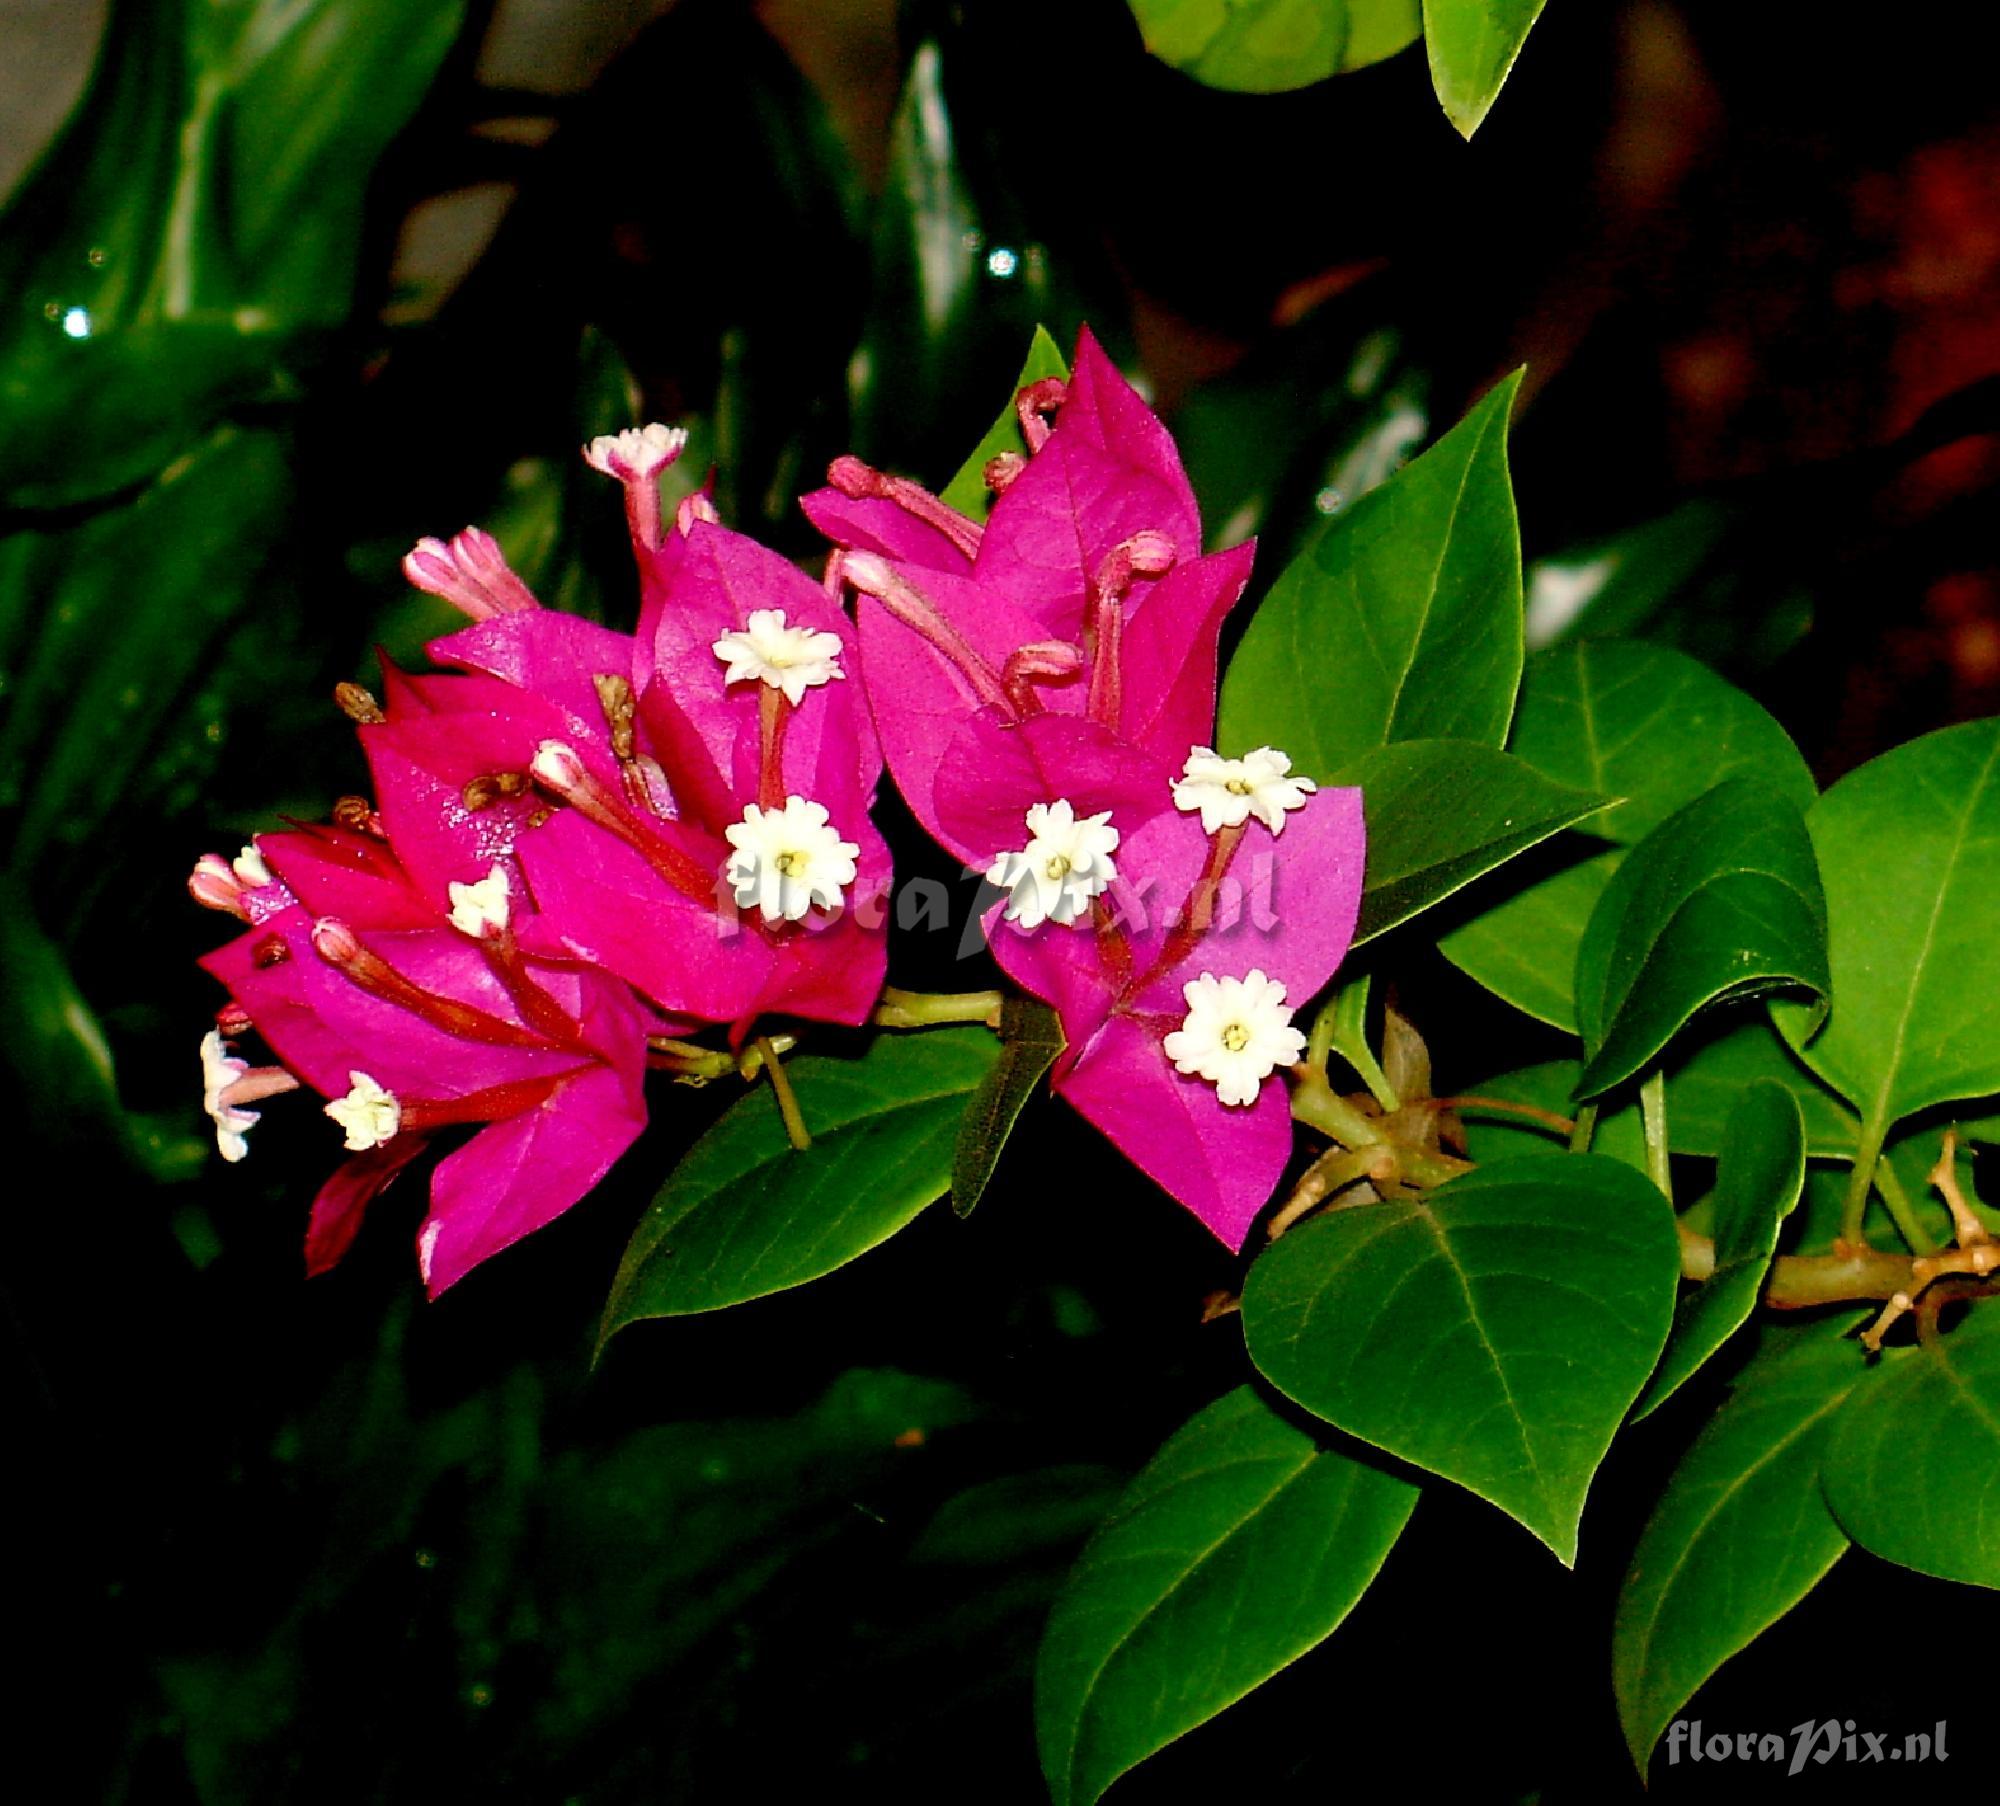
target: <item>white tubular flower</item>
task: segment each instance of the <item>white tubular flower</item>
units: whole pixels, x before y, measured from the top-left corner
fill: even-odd
[[[507,930],[510,919],[510,889],[505,871],[495,863],[484,878],[472,883],[453,881],[447,885],[451,906],[448,918],[453,926],[474,939],[496,938]]]
[[[202,1040],[200,1051],[203,1073],[204,1109],[214,1123],[219,1153],[227,1162],[240,1162],[247,1153],[247,1131],[260,1120],[260,1113],[223,1103],[223,1094],[249,1070],[246,1061],[231,1056],[219,1031],[211,1030]]]
[[[617,433],[598,436],[582,449],[584,458],[591,467],[620,481],[647,480],[678,459],[687,442],[687,430],[653,423],[640,428],[629,428]]]
[[[843,888],[856,880],[859,844],[842,840],[823,805],[794,795],[787,797],[782,809],[765,809],[749,804],[741,821],[726,828],[724,835],[733,849],[724,871],[739,907],[757,907],[768,921],[798,921],[814,906],[831,911],[840,908]]]
[[[1243,978],[1222,978],[1206,973],[1182,986],[1188,1010],[1181,1028],[1164,1036],[1163,1050],[1179,1072],[1214,1083],[1220,1103],[1245,1107],[1254,1103],[1263,1080],[1279,1067],[1296,1064],[1304,1055],[1307,1037],[1291,1026],[1293,1011],[1284,1006],[1285,986],[1254,969]]]
[[[254,841],[245,845],[240,853],[231,863],[231,870],[239,881],[248,889],[259,889],[272,883],[272,876]]]
[[[744,628],[729,631],[713,642],[713,652],[726,665],[725,683],[755,680],[782,691],[793,708],[799,706],[807,689],[845,678],[838,663],[843,647],[836,633],[788,625],[784,609],[752,611]]]
[[[1082,916],[1091,900],[1106,891],[1117,875],[1111,856],[1120,843],[1120,832],[1109,824],[1110,811],[1079,819],[1067,798],[1032,806],[1026,811],[1025,822],[1030,838],[1025,849],[998,854],[985,874],[988,881],[1010,892],[1004,916],[1027,930],[1048,919],[1069,926]]]
[[[1288,756],[1266,745],[1238,759],[1225,759],[1208,747],[1194,747],[1186,760],[1183,775],[1171,786],[1174,805],[1183,812],[1200,814],[1204,832],[1213,834],[1225,827],[1239,827],[1253,815],[1275,834],[1282,832],[1288,812],[1301,808],[1317,787],[1311,779],[1289,776],[1292,764]]]
[[[363,1152],[391,1141],[400,1130],[402,1112],[399,1101],[366,1073],[350,1070],[350,1090],[344,1097],[328,1102],[323,1109],[345,1132],[345,1148],[351,1152]]]

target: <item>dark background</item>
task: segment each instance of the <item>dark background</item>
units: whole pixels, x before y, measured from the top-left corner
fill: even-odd
[[[361,761],[322,696],[381,640],[410,661],[440,617],[399,595],[394,560],[414,538],[477,518],[515,524],[547,598],[629,619],[615,496],[571,476],[578,439],[633,418],[688,418],[732,522],[810,556],[791,498],[846,448],[941,482],[1002,401],[1036,319],[1067,341],[1084,318],[1148,377],[1184,444],[1212,529],[1261,533],[1266,578],[1302,530],[1450,422],[1498,374],[1530,366],[1512,449],[1527,554],[1552,578],[1621,547],[1613,626],[1686,644],[1756,691],[1793,730],[1824,781],[1907,736],[2000,707],[2000,589],[1990,526],[2000,441],[2000,114],[1953,11],[1553,1],[1476,142],[1461,143],[1432,100],[1420,50],[1292,96],[1223,96],[1150,61],[1113,0],[753,6],[686,0],[620,45],[611,8],[515,7],[475,18],[370,181],[359,291],[283,391],[229,404],[246,429],[281,431],[295,483],[206,708],[226,749],[21,884],[116,1056],[117,1103],[160,1157],[137,1162],[60,1091],[19,1087],[5,1276],[21,1650],[18,1746],[60,1739],[69,1797],[143,1801],[733,1799],[787,1783],[860,1799],[1037,1798],[1026,1680],[1040,1618],[1081,1538],[1168,1430],[1242,1372],[1235,1328],[1199,1319],[1232,1263],[1059,1106],[1037,1111],[974,1219],[932,1210],[898,1241],[815,1287],[710,1319],[633,1328],[590,1370],[593,1320],[636,1212],[718,1095],[666,1092],[649,1138],[595,1197],[426,1307],[409,1256],[415,1193],[392,1193],[337,1276],[302,1284],[297,1243],[328,1149],[316,1112],[272,1108],[241,1168],[197,1157],[192,1046],[218,999],[190,962],[220,936],[179,890],[193,857],[361,784]],[[1476,1800],[1636,1798],[1607,1682],[1610,1603],[1650,1497],[1718,1394],[1714,1380],[1626,1437],[1597,1482],[1574,1577],[1500,1516],[1438,1485],[1353,1619],[1322,1649],[1119,1788],[1133,1802],[1200,1790],[1275,1802],[1405,1787]],[[1695,1702],[1709,1729],[1779,1730],[1827,1716],[1898,1734],[1950,1720],[1952,1762],[1920,1780],[1972,1798],[1985,1675],[1955,1651],[1991,1644],[1994,1602],[1856,1554]],[[1449,1089],[1553,1051],[1416,958],[1409,994]],[[1857,1797],[1867,1769],[1745,1783],[1742,1798]],[[1726,1780],[1661,1760],[1656,1798],[1730,1798]],[[913,946],[905,980],[978,983],[941,948]],[[0,11],[32,67],[48,8]],[[1,523],[74,528],[101,500]]]

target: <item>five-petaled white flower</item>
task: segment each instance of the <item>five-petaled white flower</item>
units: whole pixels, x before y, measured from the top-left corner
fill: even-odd
[[[473,883],[451,881],[447,886],[451,907],[448,918],[454,927],[475,939],[495,938],[506,931],[510,918],[510,889],[506,873],[500,865],[494,864],[489,869],[487,876]]]
[[[686,429],[655,423],[595,437],[582,451],[590,467],[620,480],[650,478],[679,458],[688,438]]]
[[[344,1097],[330,1101],[324,1107],[325,1113],[345,1130],[345,1148],[351,1152],[363,1152],[394,1139],[401,1126],[401,1107],[397,1099],[366,1073],[350,1070],[350,1090]]]
[[[1025,849],[997,854],[986,874],[988,881],[1010,892],[1004,915],[1027,930],[1046,920],[1073,926],[1092,899],[1106,891],[1117,875],[1111,856],[1120,843],[1120,832],[1109,824],[1109,810],[1079,819],[1067,798],[1048,803],[1032,805],[1024,818],[1030,838]]]
[[[725,837],[734,849],[724,871],[739,907],[757,907],[768,921],[799,920],[814,906],[831,911],[840,908],[842,889],[856,879],[859,844],[842,840],[823,805],[792,794],[778,810],[749,804],[741,821],[726,828]]]
[[[807,689],[845,677],[838,663],[843,648],[838,635],[826,631],[788,625],[784,609],[759,609],[749,615],[746,627],[729,631],[713,642],[713,651],[726,665],[725,683],[756,680],[782,691],[793,708],[799,706]]]
[[[1162,1049],[1180,1072],[1214,1083],[1220,1103],[1227,1105],[1253,1105],[1263,1080],[1279,1067],[1296,1064],[1306,1051],[1306,1037],[1290,1025],[1293,1012],[1284,1006],[1285,986],[1254,969],[1241,979],[1205,973],[1181,987],[1189,1009],[1181,1028],[1165,1035]]]
[[[1312,779],[1290,776],[1291,759],[1270,746],[1261,747],[1236,760],[1222,757],[1209,747],[1191,748],[1182,776],[1172,783],[1174,805],[1183,812],[1200,814],[1204,832],[1212,834],[1225,827],[1239,827],[1253,815],[1275,834],[1282,832],[1287,812],[1304,807],[1307,799],[1317,788]]]
[[[260,1120],[260,1113],[225,1103],[222,1095],[248,1071],[247,1061],[231,1056],[219,1031],[212,1030],[204,1036],[200,1050],[203,1073],[204,1107],[214,1124],[219,1152],[227,1162],[239,1162],[247,1155],[247,1130]]]

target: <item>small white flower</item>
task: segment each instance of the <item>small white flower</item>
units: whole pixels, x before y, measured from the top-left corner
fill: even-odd
[[[1263,1080],[1278,1067],[1296,1064],[1306,1051],[1306,1037],[1291,1025],[1293,1011],[1284,1006],[1285,986],[1254,969],[1243,978],[1220,978],[1206,972],[1182,987],[1189,1010],[1180,1029],[1165,1035],[1162,1049],[1180,1072],[1215,1084],[1219,1101],[1226,1105],[1253,1105]]]
[[[203,1073],[204,1107],[214,1124],[219,1152],[227,1162],[239,1162],[247,1153],[247,1130],[261,1119],[259,1113],[223,1103],[222,1094],[249,1070],[246,1061],[230,1056],[220,1032],[212,1030],[204,1036],[200,1050]]]
[[[510,918],[510,889],[505,871],[495,863],[484,878],[472,883],[453,881],[447,885],[451,906],[448,918],[453,926],[475,939],[495,938],[506,931]]]
[[[246,888],[257,889],[268,885],[274,880],[254,841],[244,846],[238,857],[231,862],[231,871]]]
[[[1301,808],[1317,787],[1311,779],[1290,776],[1290,757],[1266,745],[1238,759],[1225,759],[1208,747],[1192,748],[1181,777],[1172,784],[1173,803],[1181,812],[1200,813],[1204,832],[1212,834],[1225,827],[1239,827],[1253,815],[1275,834],[1282,832],[1287,812]]]
[[[726,665],[725,683],[755,679],[782,691],[793,707],[799,706],[807,689],[845,677],[838,663],[843,648],[837,635],[827,631],[788,626],[784,609],[752,611],[744,628],[726,632],[713,643],[713,651]]]
[[[724,870],[739,906],[758,908],[768,921],[799,920],[814,906],[829,910],[840,908],[842,889],[856,879],[859,845],[841,839],[823,805],[794,795],[787,797],[782,809],[765,809],[749,804],[741,821],[726,828],[725,837],[734,849]]]
[[[988,881],[1010,892],[1004,917],[1029,930],[1050,919],[1064,926],[1075,924],[1091,900],[1106,891],[1117,875],[1111,856],[1120,843],[1120,832],[1109,824],[1110,811],[1079,819],[1067,798],[1029,807],[1024,820],[1030,837],[1025,849],[998,854],[985,874]]]
[[[684,449],[688,437],[686,429],[655,423],[596,437],[583,450],[584,459],[592,468],[622,481],[649,479],[673,462]]]
[[[387,1143],[399,1132],[402,1112],[399,1101],[366,1073],[350,1070],[350,1090],[344,1097],[325,1104],[325,1113],[345,1130],[345,1148],[351,1152],[361,1152]]]

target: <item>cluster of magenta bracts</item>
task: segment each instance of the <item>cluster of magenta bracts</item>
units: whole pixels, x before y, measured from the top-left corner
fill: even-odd
[[[240,1158],[258,1100],[302,1084],[323,1095],[351,1153],[312,1207],[307,1268],[323,1271],[350,1245],[366,1205],[446,1126],[483,1125],[436,1166],[418,1254],[431,1293],[569,1207],[600,1179],[643,1128],[649,1050],[718,1027],[735,1047],[770,1022],[864,1023],[884,984],[890,857],[868,814],[884,761],[921,825],[999,890],[983,926],[1002,971],[1058,1012],[1067,1044],[1052,1085],[1234,1250],[1273,1189],[1292,1145],[1282,1069],[1304,1051],[1291,1012],[1328,981],[1353,935],[1364,842],[1358,792],[1316,789],[1271,748],[1228,760],[1212,752],[1219,626],[1247,583],[1252,549],[1202,556],[1197,509],[1169,435],[1085,333],[1070,380],[1024,389],[1019,405],[1029,456],[996,459],[984,527],[912,484],[843,458],[803,507],[835,546],[823,584],[719,523],[703,495],[663,519],[658,481],[683,439],[656,425],[593,442],[585,456],[624,486],[642,599],[635,636],[542,608],[482,532],[420,544],[404,563],[411,582],[460,606],[473,623],[429,648],[450,675],[386,673],[382,700],[350,691],[377,798],[343,804],[333,825],[264,834],[236,860],[206,856],[190,881],[197,900],[241,916],[248,931],[204,962],[232,993],[203,1049],[207,1101],[225,1156]],[[253,1068],[232,1046],[253,1027],[280,1063]]]

